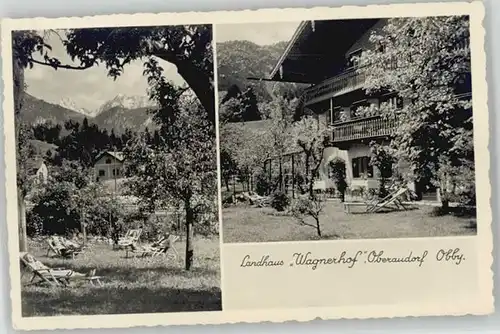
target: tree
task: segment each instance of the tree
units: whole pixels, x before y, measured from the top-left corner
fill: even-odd
[[[26,223],[26,205],[25,200],[34,184],[34,177],[30,162],[35,156],[36,152],[30,140],[33,139],[33,133],[31,127],[19,121],[16,125],[17,138],[16,143],[17,148],[16,152],[17,176],[18,208],[19,222],[19,233],[20,251],[27,251],[27,243],[26,236],[27,232]]]
[[[77,162],[64,160],[60,166],[51,169],[50,181],[30,198],[34,205],[33,209],[30,213],[30,234],[35,232],[46,234],[69,234],[77,230],[81,231],[85,239],[87,230],[97,234],[101,234],[108,231],[110,225],[108,219],[111,211],[115,214],[115,206],[110,205],[109,197],[102,186],[93,180],[93,170],[85,167]]]
[[[314,194],[314,197],[301,196],[293,205],[291,210],[292,214],[301,224],[315,228],[318,237],[322,238],[322,233],[320,221],[320,216],[323,211],[326,201],[325,194]],[[310,217],[314,219],[314,225],[307,222],[305,217]]]
[[[344,202],[345,198],[345,192],[347,188],[346,175],[346,168],[345,161],[339,158],[335,158],[329,163],[331,171],[331,177],[334,181],[336,186],[337,191],[340,193],[341,198],[341,202]]]
[[[329,143],[329,128],[325,123],[320,121],[314,117],[310,116],[303,118],[293,124],[292,133],[294,138],[304,157],[304,164],[305,170],[304,177],[304,181],[307,191],[305,195],[300,196],[292,208],[292,214],[303,224],[315,227],[319,237],[321,237],[321,230],[320,217],[325,205],[326,199],[324,194],[319,194],[314,192],[314,184],[320,167],[323,162],[324,152]],[[307,216],[312,217],[315,221],[315,225],[308,224],[305,220]]]
[[[385,145],[381,145],[373,141],[370,144],[371,157],[370,162],[372,166],[376,167],[379,173],[379,187],[378,196],[381,198],[385,198],[389,193],[387,186],[388,181],[392,177],[394,164],[396,163],[396,159],[394,157],[393,149],[389,146]]]
[[[186,270],[191,270],[194,256],[193,238],[196,215],[199,208],[209,202],[216,200],[217,192],[217,174],[215,140],[215,130],[203,111],[202,107],[196,100],[194,96],[165,82],[154,84],[155,89],[151,91],[152,97],[157,98],[162,106],[154,116],[154,121],[159,125],[160,145],[152,145],[147,143],[143,135],[129,142],[124,152],[127,161],[126,174],[131,177],[127,187],[132,195],[139,197],[141,201],[149,203],[154,209],[168,207],[180,201],[185,212],[186,242],[186,255],[185,266]]]
[[[83,70],[101,64],[105,65],[111,77],[116,78],[122,74],[127,64],[136,59],[143,59],[147,61],[154,57],[176,65],[178,71],[199,99],[205,110],[210,121],[215,123],[213,75],[212,30],[211,25],[180,25],[176,26],[105,28],[68,29],[62,34],[58,31],[49,31],[59,36],[65,46],[68,54],[72,59],[80,62],[79,66],[64,64],[50,54],[51,46],[46,43],[46,36],[41,36],[35,31],[17,31],[13,33],[13,46],[14,56],[17,60],[20,68],[31,67],[35,64],[49,66],[55,69],[64,69]],[[33,56],[38,52],[42,58]]]
[[[108,28],[74,29],[67,30],[64,37],[56,31],[49,31],[58,35],[62,40],[67,52],[73,59],[80,62],[79,66],[63,64],[56,58],[50,55],[51,46],[46,43],[46,37],[33,30],[12,32],[12,37],[14,96],[14,105],[16,124],[16,141],[18,141],[19,130],[17,125],[21,122],[20,113],[23,105],[25,88],[24,77],[24,69],[36,65],[49,66],[58,69],[84,70],[96,65],[104,64],[108,70],[108,74],[115,79],[123,72],[127,64],[136,59],[145,59],[146,63],[157,63],[156,57],[176,65],[178,71],[195,93],[204,108],[204,113],[214,127],[215,121],[215,105],[213,75],[212,31],[211,25],[180,25],[174,26],[123,28]],[[25,210],[24,199],[21,191],[18,191],[18,209],[20,216],[20,227],[21,250],[26,250],[26,243]]]
[[[230,153],[227,149],[223,148],[221,148],[220,152],[220,156],[221,176],[222,178],[226,187],[226,190],[229,191],[229,182],[232,175],[234,175],[237,169],[236,164],[233,159]]]
[[[329,128],[325,124],[314,117],[310,116],[304,118],[297,122],[295,122],[292,131],[293,137],[299,148],[304,156],[305,173],[304,174],[304,182],[307,188],[307,192],[311,198],[314,197],[313,186],[320,167],[323,161],[324,151],[328,144],[329,140]]]
[[[385,118],[396,119],[396,125],[391,144],[395,151],[397,159],[406,161],[410,164],[412,173],[417,180],[429,180],[441,187],[443,208],[447,208],[454,183],[461,183],[462,187],[472,187],[474,180],[457,178],[466,165],[470,171],[468,175],[473,175],[474,165],[471,96],[463,93],[470,93],[471,84],[470,72],[469,21],[466,16],[449,16],[447,17],[401,18],[390,19],[381,31],[374,31],[370,37],[372,48],[361,55],[359,61],[363,66],[362,73],[366,76],[365,87],[368,93],[379,91],[393,93],[404,101],[404,106],[391,103],[383,103],[377,111]]]
[[[271,143],[270,144],[272,148],[272,155],[277,157],[278,161],[279,189],[283,192],[284,184],[283,159],[285,154],[289,153],[290,150],[293,150],[294,143],[291,135],[293,112],[298,102],[296,99],[288,100],[282,97],[276,96],[270,104],[271,114],[270,113],[271,125],[269,131]]]
[[[234,97],[236,98],[231,98],[226,100],[225,102],[220,105],[219,114],[219,122],[223,123],[230,122],[240,122],[244,119],[242,113],[244,109],[241,101],[239,97]]]

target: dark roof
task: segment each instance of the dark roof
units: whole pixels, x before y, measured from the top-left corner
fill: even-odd
[[[301,22],[282,55],[273,69],[270,75],[269,79],[275,81],[282,81],[314,84],[320,82],[341,72],[345,63],[345,54],[354,43],[363,36],[363,34],[376,24],[381,19],[347,19],[344,20],[305,21]]]
[[[123,152],[115,151],[103,151],[97,155],[95,159],[96,161],[100,159],[102,156],[107,155],[111,156],[112,157],[121,162],[123,162],[125,159]]]

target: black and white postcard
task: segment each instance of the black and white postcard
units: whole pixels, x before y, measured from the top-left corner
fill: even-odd
[[[2,23],[6,189],[13,324],[18,329],[92,328],[327,319],[483,314],[493,312],[490,156],[483,18],[485,13],[481,2],[460,2],[303,9],[268,9],[259,11],[121,15],[50,19],[5,19]]]

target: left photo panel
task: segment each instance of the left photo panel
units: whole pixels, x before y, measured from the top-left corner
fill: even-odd
[[[13,93],[13,110],[4,109],[5,113],[13,112],[14,125],[11,131],[12,147],[6,147],[6,157],[9,149],[16,150],[17,198],[19,249],[18,257],[20,282],[13,282],[13,290],[20,283],[21,317],[213,311],[221,311],[218,191],[212,25],[176,25],[164,26],[15,30],[11,32]],[[7,192],[7,197],[15,202],[15,194]]]

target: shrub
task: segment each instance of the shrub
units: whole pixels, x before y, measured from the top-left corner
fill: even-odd
[[[277,192],[273,194],[271,203],[271,207],[280,212],[284,211],[290,204],[290,199],[285,193],[281,192]]]
[[[301,224],[315,228],[319,237],[322,236],[320,220],[320,216],[323,211],[326,201],[325,196],[320,194],[313,197],[300,196],[292,205],[291,213]],[[311,224],[305,221],[307,217],[313,218],[315,223],[316,224]]]
[[[264,172],[257,174],[255,189],[256,193],[262,196],[268,195],[272,186],[268,176],[267,176],[265,172]]]
[[[335,158],[329,163],[330,167],[331,175],[335,183],[336,188],[340,195],[341,201],[344,202],[345,198],[345,194],[347,187],[345,161],[339,158]]]

